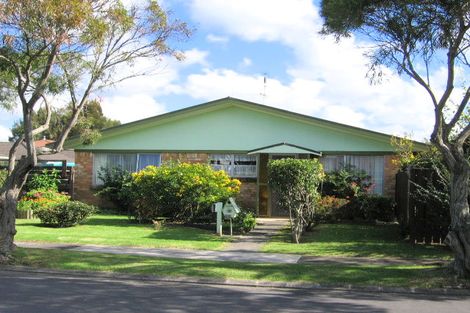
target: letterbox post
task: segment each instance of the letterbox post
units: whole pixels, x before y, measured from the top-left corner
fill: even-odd
[[[220,236],[224,235],[223,234],[222,229],[222,212],[223,204],[222,202],[218,202],[214,204],[214,209],[217,214],[216,221],[216,233]]]

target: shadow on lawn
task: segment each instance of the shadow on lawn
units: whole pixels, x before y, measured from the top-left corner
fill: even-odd
[[[119,256],[104,254],[99,255],[82,252],[47,251],[47,261],[43,252],[32,249],[21,249],[18,253],[24,265],[65,269],[106,271],[128,273],[145,275],[180,276],[225,279],[239,279],[268,281],[302,281],[312,283],[318,283],[324,286],[346,286],[350,284],[358,286],[386,285],[391,286],[414,286],[423,287],[430,286],[435,287],[450,286],[455,284],[444,268],[438,267],[424,268],[376,266],[348,266],[344,267],[335,265],[277,264],[246,263],[234,262],[220,262],[204,260],[163,259],[157,259],[134,256]],[[399,301],[405,299],[419,299],[424,296],[413,294],[379,294],[381,299],[387,301]],[[344,299],[372,299],[378,297],[377,293],[363,294],[338,291]],[[433,294],[428,301],[443,301],[456,299],[469,298],[469,296],[454,296],[442,294]],[[316,290],[285,290],[285,292],[302,293],[314,295],[327,291],[315,289]],[[313,301],[317,297],[312,298],[308,297],[309,301]],[[343,312],[352,312],[355,310],[347,310]]]
[[[277,249],[286,250],[282,252],[300,253],[308,255],[338,255],[352,257],[375,257],[382,256],[386,257],[411,258],[442,258],[446,259],[450,258],[450,252],[449,248],[443,245],[414,245],[403,239],[400,234],[400,230],[398,225],[343,224],[320,224],[311,231],[304,234],[301,239],[301,244],[297,246],[292,246],[290,232],[286,230],[274,236],[271,242],[277,244],[281,245],[273,249],[272,253]]]

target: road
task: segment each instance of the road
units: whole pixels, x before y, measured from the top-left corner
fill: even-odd
[[[407,294],[354,292],[350,291],[314,289],[308,290],[199,284],[133,280],[74,275],[20,272],[0,270],[0,313],[85,312],[111,312],[115,313],[140,312],[220,312],[228,313],[237,312],[395,312],[431,313],[436,312],[468,313],[470,309],[470,296],[423,295]]]

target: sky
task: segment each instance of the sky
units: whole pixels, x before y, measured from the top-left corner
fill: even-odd
[[[125,123],[229,96],[367,129],[400,136],[407,134],[418,141],[429,137],[433,123],[433,108],[428,96],[422,88],[405,77],[397,76],[392,70],[386,69],[382,84],[371,84],[367,76],[368,60],[363,54],[371,44],[354,36],[338,43],[332,38],[320,35],[322,20],[319,14],[318,1],[302,0],[165,0],[162,4],[175,17],[188,23],[196,31],[188,41],[174,43],[175,47],[185,52],[185,60],[180,62],[167,58],[162,58],[154,75],[134,78],[92,96],[101,99],[104,115]],[[12,124],[20,118],[19,111],[8,112],[0,109],[0,141],[7,141]],[[437,64],[431,74],[438,89],[446,70]],[[134,65],[142,68],[152,66],[148,60]]]

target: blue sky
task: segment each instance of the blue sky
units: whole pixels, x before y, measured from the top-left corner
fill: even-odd
[[[189,41],[175,43],[176,47],[185,52],[186,58],[182,63],[164,57],[159,65],[155,75],[128,80],[95,96],[101,99],[105,114],[124,123],[228,96],[235,97],[351,125],[397,135],[412,134],[413,138],[421,140],[430,134],[433,124],[432,107],[425,92],[413,82],[385,68],[385,80],[379,85],[371,85],[366,77],[367,61],[363,54],[369,44],[353,37],[336,44],[332,38],[325,38],[317,34],[321,26],[317,1],[299,0],[164,0],[163,5],[172,11],[174,16],[189,23],[196,31]],[[7,140],[10,126],[21,116],[16,112],[0,111],[0,141]],[[439,89],[443,76],[443,70],[437,65],[430,78],[436,81],[435,87]],[[261,95],[264,89],[263,79],[265,75],[267,79],[265,98]],[[144,68],[150,65],[147,60],[134,66]]]

